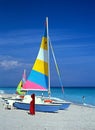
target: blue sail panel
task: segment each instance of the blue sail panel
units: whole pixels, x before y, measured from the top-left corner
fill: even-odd
[[[28,78],[28,80],[35,83],[40,85],[41,86],[42,86],[46,89],[48,89],[48,76],[44,75],[43,74],[38,72],[34,70],[32,70]]]

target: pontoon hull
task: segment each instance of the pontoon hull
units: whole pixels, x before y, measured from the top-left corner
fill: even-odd
[[[57,104],[61,104],[60,109],[61,110],[63,110],[68,109],[71,103],[66,103],[62,102],[64,103],[58,102],[59,103],[55,102]]]
[[[59,104],[35,104],[35,111],[42,112],[57,112],[60,108],[61,105]],[[12,105],[18,109],[26,110],[30,110],[30,104],[28,103],[16,102]]]
[[[51,102],[54,104],[62,104],[60,106],[60,110],[63,110],[68,109],[71,103],[72,102],[67,102],[59,98],[53,97],[47,98],[49,97],[43,97],[44,101],[45,99],[49,99],[53,101]],[[40,98],[41,98],[41,97],[40,96]]]

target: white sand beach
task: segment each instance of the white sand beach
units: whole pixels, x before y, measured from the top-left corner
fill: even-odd
[[[91,108],[77,105],[71,104],[69,108],[66,110],[61,110],[57,113],[52,113],[36,112],[35,115],[32,115],[28,114],[28,111],[16,109],[9,110],[4,108],[3,103],[0,97],[0,129],[3,130],[95,130],[95,108]]]

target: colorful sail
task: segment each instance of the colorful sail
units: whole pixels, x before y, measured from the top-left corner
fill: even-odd
[[[42,39],[40,47],[37,58],[36,59],[33,67],[28,78],[23,87],[23,89],[28,90],[34,90],[47,91],[48,89],[48,47],[47,42],[48,44],[47,39],[48,41],[47,34],[47,28],[45,25],[45,32],[43,37],[42,38]]]
[[[26,72],[25,69],[22,77],[22,79],[19,83],[17,87],[16,92],[18,95],[22,95],[22,96],[26,94],[26,91],[22,91],[22,88],[26,81]]]

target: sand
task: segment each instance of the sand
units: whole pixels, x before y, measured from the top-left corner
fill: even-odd
[[[52,113],[36,112],[35,115],[32,115],[28,114],[28,111],[16,109],[9,110],[4,108],[3,103],[0,97],[0,129],[3,130],[95,130],[95,108],[91,108],[77,105],[73,104],[71,104],[69,108],[66,110],[61,110],[56,113]]]

